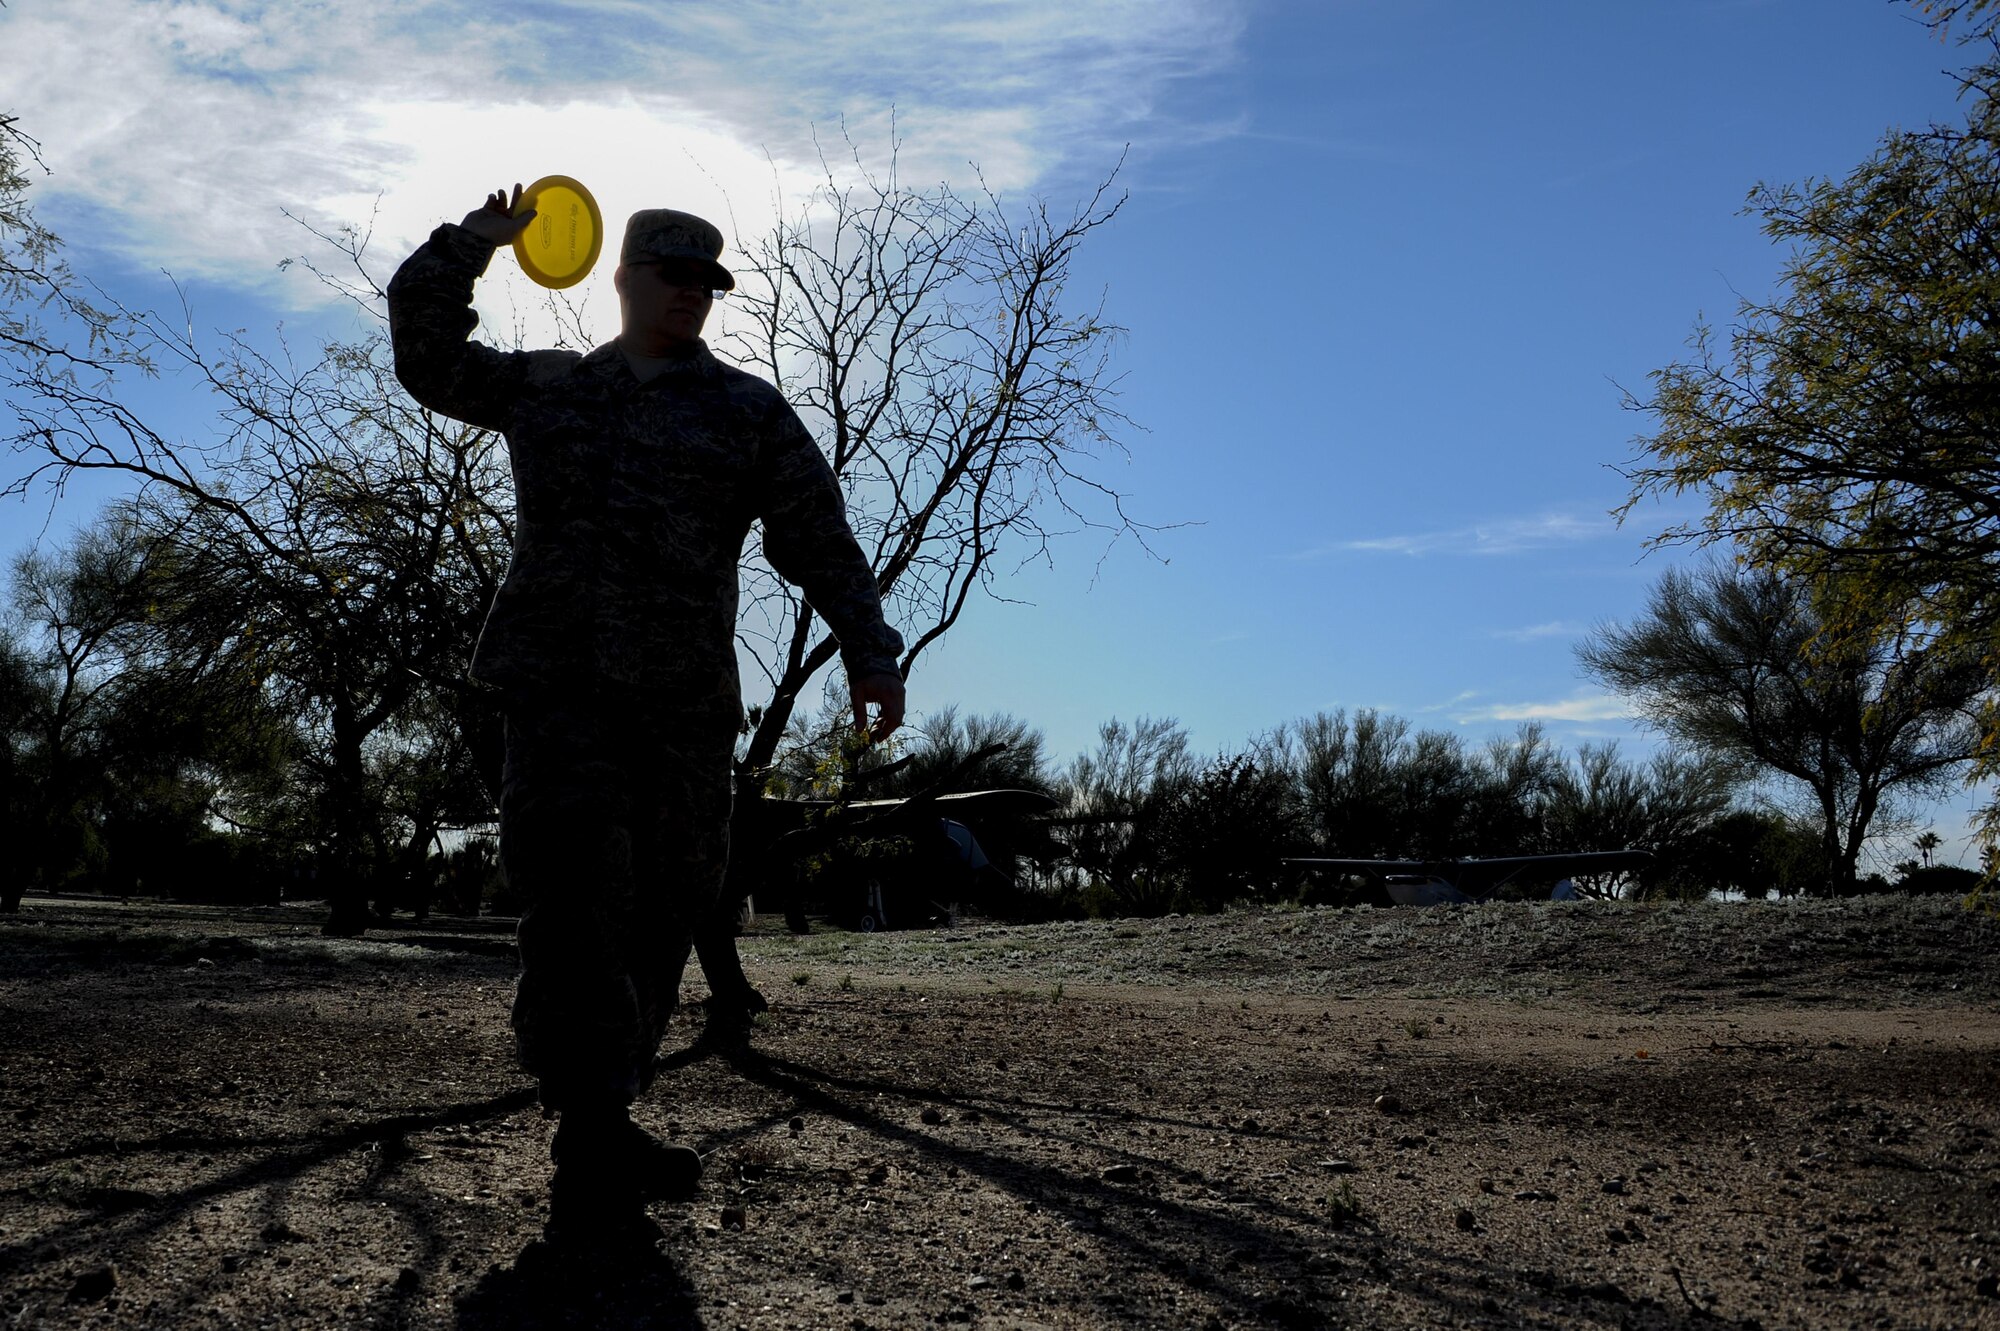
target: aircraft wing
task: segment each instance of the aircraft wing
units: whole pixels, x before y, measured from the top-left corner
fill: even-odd
[[[1306,866],[1373,877],[1392,875],[1415,875],[1437,877],[1450,881],[1462,876],[1494,877],[1501,881],[1533,869],[1557,874],[1592,873],[1638,868],[1651,861],[1651,853],[1637,850],[1558,853],[1505,857],[1471,858],[1446,860],[1291,857],[1285,862]]]
[[[1650,852],[1630,850],[1557,853],[1520,856],[1445,860],[1320,858],[1308,857],[1290,858],[1287,863],[1381,880],[1414,880],[1447,888],[1462,899],[1483,899],[1519,877],[1558,877],[1636,869],[1652,861]],[[1404,904],[1437,904],[1411,901]]]
[[[937,796],[930,802],[943,811],[961,816],[984,817],[1016,816],[1043,813],[1060,807],[1060,801],[1042,792],[1019,789],[993,789],[959,792]],[[850,801],[847,807],[859,810],[887,810],[899,807],[908,801],[901,798],[879,798]],[[828,805],[832,801],[818,801]]]

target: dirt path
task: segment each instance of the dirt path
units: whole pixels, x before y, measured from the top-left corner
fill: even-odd
[[[2000,1327],[2000,928],[1941,903],[1865,902],[1813,908],[1490,908],[1447,912],[1277,912],[1202,919],[747,940],[750,971],[776,1005],[747,1050],[697,1054],[698,1013],[676,1020],[667,1071],[640,1118],[712,1154],[702,1198],[654,1210],[666,1238],[657,1264],[615,1272],[516,1268],[540,1224],[549,1130],[511,1059],[504,1019],[512,966],[502,922],[440,921],[353,944],[319,940],[306,916],[38,903],[0,934],[0,1327],[547,1327]]]

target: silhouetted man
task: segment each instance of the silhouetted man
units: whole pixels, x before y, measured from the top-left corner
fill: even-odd
[[[660,1144],[631,1121],[628,1106],[651,1082],[657,1048],[678,994],[694,921],[714,903],[725,871],[733,746],[742,720],[734,643],[740,550],[753,523],[761,523],[767,561],[802,591],[840,639],[858,722],[883,739],[902,721],[901,638],[884,622],[872,572],[852,536],[832,469],[774,386],[715,360],[700,336],[715,294],[733,288],[718,229],[689,213],[646,209],[629,219],[614,279],[623,315],[618,339],[587,354],[556,350],[504,353],[471,341],[473,282],[532,217],[515,189],[494,194],[459,225],[441,225],[400,269],[387,289],[397,374],[414,398],[435,412],[506,435],[516,491],[515,550],[471,662],[474,677],[501,690],[507,727],[499,844],[504,873],[527,903],[518,934],[522,968],[512,1019],[524,1064],[540,1081],[543,1104],[559,1113],[548,1237],[586,1247],[658,1234],[642,1210],[646,1199],[686,1193],[699,1180],[700,1159],[689,1147]]]

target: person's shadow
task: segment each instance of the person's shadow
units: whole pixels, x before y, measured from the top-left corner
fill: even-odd
[[[614,1331],[695,1331],[706,1326],[698,1312],[699,1298],[680,1266],[663,1251],[620,1257],[603,1254],[568,1256],[549,1253],[539,1241],[529,1244],[511,1266],[495,1265],[456,1301],[458,1331],[551,1331],[589,1328]]]

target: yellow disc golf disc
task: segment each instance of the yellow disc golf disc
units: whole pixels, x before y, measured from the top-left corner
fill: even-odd
[[[602,215],[590,192],[574,178],[552,174],[536,181],[521,194],[520,207],[536,209],[537,214],[512,243],[515,255],[526,276],[546,288],[561,289],[575,285],[586,276],[600,253],[603,237]]]

